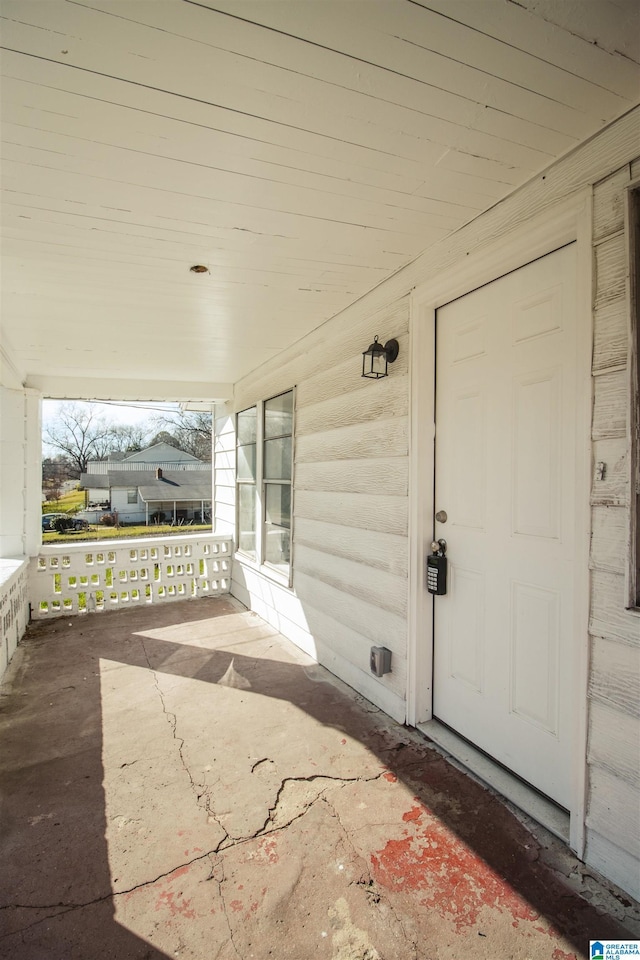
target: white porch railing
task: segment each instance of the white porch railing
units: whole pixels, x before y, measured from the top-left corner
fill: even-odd
[[[233,542],[231,538],[212,534],[193,534],[180,536],[138,538],[118,541],[110,540],[42,546],[39,556],[30,561],[30,594],[32,619],[105,611],[138,605],[228,593],[230,588]]]
[[[0,559],[0,678],[2,677],[26,629],[29,619],[28,560]]]

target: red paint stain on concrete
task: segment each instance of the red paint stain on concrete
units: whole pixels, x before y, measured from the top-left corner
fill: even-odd
[[[413,833],[401,839],[390,839],[384,848],[371,855],[372,872],[377,883],[396,892],[424,892],[424,897],[419,901],[421,905],[449,917],[458,930],[476,923],[481,909],[486,906],[510,914],[514,920],[537,920],[540,916],[522,899],[479,857],[442,824],[431,817],[423,807],[413,807],[403,815],[403,821],[414,825]]]
[[[553,952],[551,960],[577,960],[575,953],[567,953],[559,948],[556,948]]]
[[[279,855],[277,851],[277,843],[275,839],[267,837],[261,840],[259,844],[259,854],[262,859],[266,859],[267,862],[271,864],[275,864],[279,862]]]
[[[188,919],[195,919],[196,913],[191,907],[192,899],[179,899],[179,894],[177,897],[172,891],[162,891],[159,896],[155,906],[156,912],[164,908],[168,909],[172,917],[179,915]]]
[[[387,773],[383,774],[383,778],[389,782],[390,783],[396,783],[398,779],[396,775],[391,772],[385,772]]]
[[[230,903],[231,909],[235,912],[241,912],[243,909],[243,903],[238,900],[232,900]]]
[[[342,745],[346,745],[347,742],[345,738],[342,738],[340,742],[341,742]]]

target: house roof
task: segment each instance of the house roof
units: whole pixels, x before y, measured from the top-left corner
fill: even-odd
[[[229,399],[236,383],[487,210],[638,104],[640,84],[640,4],[631,0],[570,2],[473,0],[380,0],[376,3],[201,0],[197,3],[19,2],[3,19],[3,262],[3,347],[20,383],[49,395],[143,399]]]
[[[107,474],[82,474],[80,482],[81,489],[112,490],[116,488],[124,489],[138,488],[140,495],[144,501],[170,500],[174,499],[187,500],[210,500],[212,495],[211,476],[197,471],[163,470],[161,478],[156,478],[149,470],[141,471],[111,471]]]
[[[164,441],[155,444],[129,455],[124,458],[125,462],[130,463],[140,462],[149,463],[173,461],[178,462],[201,462],[198,458]]]

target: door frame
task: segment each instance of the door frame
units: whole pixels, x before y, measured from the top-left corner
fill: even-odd
[[[407,695],[407,723],[412,726],[433,719],[433,599],[425,589],[425,561],[433,534],[433,494],[435,478],[435,345],[436,309],[575,240],[577,244],[577,400],[576,417],[577,451],[576,528],[579,533],[576,545],[575,635],[572,639],[573,651],[576,715],[571,733],[573,746],[572,795],[570,814],[570,845],[580,857],[584,853],[585,833],[588,657],[591,430],[592,381],[591,370],[593,331],[592,299],[592,188],[587,188],[555,204],[551,209],[520,224],[471,253],[460,246],[459,260],[413,290],[410,307],[410,462],[409,508],[409,599]]]

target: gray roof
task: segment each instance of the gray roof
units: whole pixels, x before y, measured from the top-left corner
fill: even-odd
[[[198,458],[167,442],[162,441],[140,451],[125,456],[126,462],[131,463],[139,462],[152,463],[159,461],[169,460],[177,462],[201,462]]]
[[[138,488],[142,499],[146,501],[169,500],[210,500],[212,495],[211,474],[198,471],[170,470],[163,469],[161,478],[157,479],[151,470],[133,471],[111,471],[107,474],[82,474],[80,484],[83,489],[103,489],[107,491],[114,488]]]

